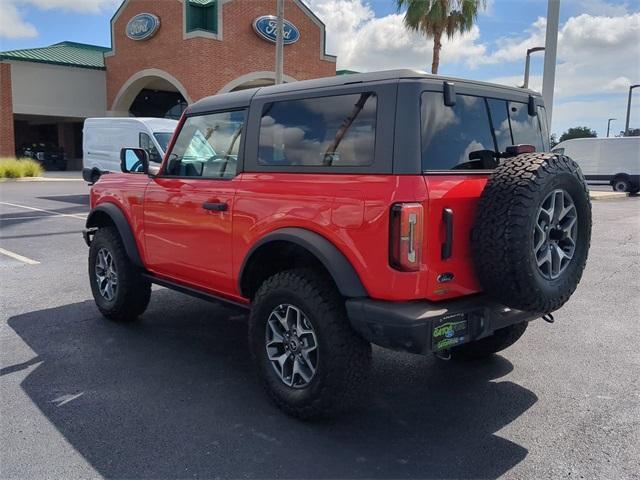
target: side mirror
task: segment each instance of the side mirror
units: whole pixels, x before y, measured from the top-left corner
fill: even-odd
[[[147,173],[149,168],[149,154],[145,149],[139,148],[123,148],[120,155],[121,161],[121,171],[125,173]]]

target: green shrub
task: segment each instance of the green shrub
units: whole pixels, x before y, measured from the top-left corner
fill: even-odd
[[[4,158],[0,158],[0,178],[10,178],[33,177],[37,177],[42,176],[44,170],[40,163],[34,160],[27,158],[18,159],[11,157],[6,157]]]

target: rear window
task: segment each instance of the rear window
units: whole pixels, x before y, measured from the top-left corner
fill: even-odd
[[[331,167],[354,166],[367,166],[372,164],[374,159],[377,101],[376,94],[369,92],[363,93],[277,102],[265,104],[260,125],[258,160],[259,165],[284,166],[324,166]]]
[[[531,144],[539,151],[548,150],[548,143],[544,139],[543,129],[539,119],[540,115],[528,116],[528,104],[468,95],[457,94],[455,106],[445,106],[443,94],[439,92],[424,92],[422,96],[421,117],[422,170],[484,169],[493,168],[500,160],[500,154],[505,152],[508,146],[518,144]]]

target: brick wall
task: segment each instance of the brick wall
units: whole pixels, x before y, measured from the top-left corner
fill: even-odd
[[[13,108],[12,97],[11,74],[11,65],[7,63],[0,63],[0,156],[15,156],[14,131]]]
[[[243,75],[256,71],[274,71],[275,44],[264,40],[257,36],[253,30],[252,23],[257,16],[275,13],[276,0],[233,0],[223,4],[222,31],[222,40],[198,37],[183,40],[183,20],[184,4],[178,0],[131,0],[115,21],[113,43],[116,55],[106,57],[107,75],[107,108],[111,110],[118,91],[130,77],[141,70],[154,68],[166,71],[182,83],[193,101],[216,93],[229,82]],[[300,80],[335,75],[335,62],[321,59],[322,31],[293,0],[286,0],[285,5],[285,17],[300,29],[301,39],[294,44],[285,46],[285,74]],[[125,36],[125,28],[128,21],[139,12],[148,12],[157,15],[161,21],[161,26],[155,36],[145,41],[134,41]]]

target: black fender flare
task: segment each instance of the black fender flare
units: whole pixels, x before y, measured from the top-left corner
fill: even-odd
[[[366,297],[367,293],[358,274],[350,262],[339,249],[323,236],[309,230],[301,228],[290,227],[276,230],[266,235],[253,245],[244,259],[238,277],[238,288],[242,295],[246,296],[242,286],[243,277],[254,253],[267,244],[276,241],[283,241],[290,242],[304,248],[318,259],[327,270],[333,279],[338,289],[342,295],[349,298]]]
[[[100,216],[107,215],[116,227],[122,240],[127,255],[134,265],[143,268],[143,266],[134,235],[127,219],[121,209],[113,203],[103,203],[92,209],[86,221],[86,229],[100,227]]]

